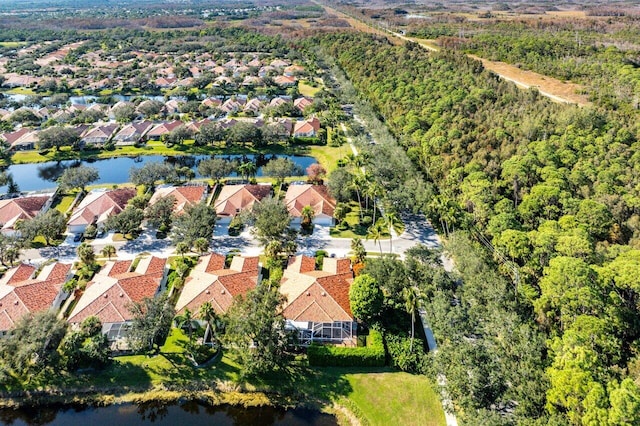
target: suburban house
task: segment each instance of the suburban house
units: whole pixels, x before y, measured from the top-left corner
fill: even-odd
[[[136,188],[121,188],[113,190],[97,189],[89,192],[72,214],[67,224],[67,228],[68,232],[76,234],[84,232],[89,225],[94,225],[98,227],[103,227],[108,217],[118,214],[125,208],[129,200],[136,196]]]
[[[166,272],[165,268],[166,260],[153,256],[140,258],[136,266],[132,260],[108,261],[89,283],[69,316],[68,322],[72,324],[78,324],[88,317],[95,316],[99,318],[103,326],[103,331],[108,337],[110,341],[116,341],[126,335],[128,323],[134,318],[128,307],[134,302],[142,302],[144,298],[153,298],[164,283]]]
[[[25,127],[23,127],[18,130],[13,132],[8,132],[0,134],[0,140],[5,144],[11,149],[20,149],[13,145],[22,137],[28,134],[33,132],[33,130]],[[28,148],[33,149],[34,147]]]
[[[58,309],[63,301],[65,294],[62,289],[63,284],[70,278],[71,265],[56,262],[45,265],[39,272],[35,266],[23,264],[8,270],[0,280],[0,336],[13,328],[18,320],[26,314],[40,312],[49,309]]]
[[[297,84],[297,81],[295,77],[287,76],[278,76],[274,78],[274,81],[277,85],[282,86],[293,86]]]
[[[133,122],[125,126],[115,135],[113,139],[116,145],[132,145],[140,141],[145,135],[148,132],[153,128],[153,122],[146,120],[139,122]]]
[[[307,206],[311,206],[314,212],[314,217],[313,221],[315,224],[329,226],[333,224],[333,216],[336,205],[336,200],[329,195],[327,187],[323,185],[301,184],[303,185],[290,185],[287,190],[284,200],[290,215],[293,216],[292,225],[300,225],[302,210]]]
[[[17,222],[23,220],[27,221],[32,219],[41,212],[45,212],[51,205],[51,194],[45,195],[31,196],[2,200],[0,200],[0,225],[2,234],[12,236],[20,233],[14,228]]]
[[[314,118],[308,120],[302,121],[297,121],[294,126],[293,133],[293,137],[315,137],[320,129],[320,121],[316,117],[312,117]]]
[[[231,98],[227,100],[220,106],[221,110],[226,113],[233,113],[237,112],[242,109],[244,105],[244,101],[240,99],[237,99]]]
[[[304,112],[305,109],[313,104],[313,100],[303,97],[295,99],[293,103],[295,108],[297,108],[300,112]]]
[[[206,199],[208,192],[208,185],[188,185],[186,186],[166,186],[158,187],[149,202],[149,206],[153,205],[163,198],[171,196],[175,198],[174,209],[174,214],[182,214],[187,206],[197,204]]]
[[[184,124],[179,120],[175,120],[170,122],[163,122],[158,124],[149,131],[146,136],[150,140],[160,140],[163,135],[168,134],[176,128]]]
[[[323,342],[350,345],[356,345],[357,324],[350,309],[349,291],[353,278],[350,260],[346,258],[338,259],[325,257],[322,270],[315,270],[315,258],[300,255],[290,259],[289,266],[285,269],[281,282],[280,291],[286,299],[283,310],[287,328],[298,332],[300,343],[305,346],[315,342]]]
[[[247,101],[243,108],[243,112],[257,115],[262,110],[263,106],[262,102],[258,99],[254,98]]]
[[[119,127],[119,125],[115,123],[108,124],[98,125],[87,131],[82,137],[81,141],[84,145],[88,145],[101,146],[108,142],[113,138],[117,131]]]
[[[234,297],[245,294],[251,289],[255,288],[259,280],[259,258],[235,256],[229,268],[225,268],[225,256],[213,253],[199,259],[199,261],[185,281],[184,287],[176,304],[176,312],[182,314],[187,308],[197,317],[201,305],[209,301],[216,313],[220,315],[226,313],[233,301]]]
[[[220,223],[229,223],[233,217],[242,211],[251,209],[255,202],[259,202],[264,198],[271,194],[271,186],[267,184],[250,185],[246,184],[238,185],[224,185],[215,202],[214,207]]]

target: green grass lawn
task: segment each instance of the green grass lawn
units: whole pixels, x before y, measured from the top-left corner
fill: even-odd
[[[28,95],[35,95],[36,93],[35,91],[29,88],[21,87],[17,87],[9,90],[5,93],[11,94]]]
[[[17,47],[22,46],[26,44],[26,42],[14,41],[2,41],[1,43],[0,41],[0,46],[5,47]]]
[[[195,146],[193,140],[188,140],[182,145],[168,147],[159,141],[150,141],[142,147],[128,146],[116,147],[113,151],[94,149],[88,149],[81,151],[72,150],[71,147],[63,147],[56,151],[52,149],[44,151],[20,151],[15,153],[10,161],[14,164],[35,163],[75,159],[102,158],[109,158],[125,156],[158,155],[170,156],[191,155],[265,154],[318,155],[323,157],[326,165],[321,162],[324,160],[318,159],[324,167],[333,169],[337,160],[348,153],[348,147],[341,147],[337,148],[322,146],[289,146],[283,143],[260,148],[255,148],[251,146],[234,146],[229,148],[220,146]]]
[[[314,87],[300,80],[298,83],[298,89],[301,95],[306,97],[310,97],[313,98],[318,91],[320,91],[321,87],[320,86],[316,87]]]
[[[240,368],[231,357],[224,355],[207,368],[195,368],[185,356],[185,349],[189,338],[181,331],[174,328],[156,356],[132,355],[116,357],[110,366],[101,371],[71,374],[63,373],[45,377],[46,382],[31,381],[25,389],[56,388],[60,390],[90,388],[105,401],[109,401],[112,395],[126,396],[128,392],[148,392],[147,398],[169,398],[171,392],[165,389],[200,389],[200,394],[216,383],[229,394],[215,391],[216,400],[230,402],[236,401],[247,405],[268,403],[287,404],[298,402],[314,405],[336,403],[346,407],[365,424],[378,425],[390,424],[439,426],[445,424],[443,411],[437,394],[433,389],[433,382],[429,377],[397,372],[387,368],[309,368],[304,357],[299,357],[284,371],[275,372],[264,379],[240,382]],[[256,393],[238,394],[233,390],[241,389]]]
[[[64,214],[65,214],[70,207],[72,203],[77,195],[77,193],[73,192],[75,193],[71,193],[65,194],[59,198],[57,202],[53,207],[54,208]]]
[[[437,393],[433,390],[432,381],[425,376],[416,375],[400,372],[385,372],[383,373],[370,373],[344,374],[352,390],[347,396],[349,403],[344,404],[351,408],[357,407],[358,415],[362,416],[372,425],[411,425],[436,426],[445,425],[445,418],[441,403]]]
[[[351,152],[350,147],[346,144],[339,147],[321,146],[310,146],[307,154],[317,159],[320,164],[330,173],[338,167],[338,160],[343,158]]]

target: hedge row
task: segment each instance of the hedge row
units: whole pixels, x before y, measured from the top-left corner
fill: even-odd
[[[367,347],[339,347],[327,345],[326,346],[313,344],[308,348],[307,352],[309,364],[313,366],[363,366],[372,367],[385,365],[385,350],[381,333],[375,330],[371,330],[367,340]]]

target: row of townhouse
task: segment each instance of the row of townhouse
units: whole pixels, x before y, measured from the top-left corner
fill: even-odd
[[[126,349],[125,339],[133,316],[129,308],[131,304],[155,297],[164,290],[168,272],[167,259],[147,255],[135,262],[131,260],[109,260],[87,285],[84,291],[69,295],[63,290],[64,283],[73,276],[72,265],[58,262],[50,263],[39,269],[32,265],[22,264],[7,271],[0,280],[0,336],[9,332],[24,315],[50,309],[57,311],[71,295],[76,301],[68,315],[68,322],[74,326],[91,316],[99,318],[103,325],[103,331],[112,343],[112,349]],[[316,270],[315,258],[301,255],[290,259],[281,281],[280,289],[285,301],[283,312],[287,329],[296,333],[301,344],[307,345],[313,342],[326,342],[352,345],[356,343],[357,324],[350,310],[349,291],[353,276],[350,259],[325,258],[321,270]],[[260,284],[261,270],[258,257],[234,256],[229,266],[226,266],[226,256],[214,252],[201,257],[187,278],[175,306],[177,314],[190,310],[199,321],[200,307],[208,301],[219,316],[225,314],[237,296],[242,296]]]

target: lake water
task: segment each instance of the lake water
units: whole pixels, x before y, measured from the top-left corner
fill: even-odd
[[[184,156],[168,157],[157,155],[130,157],[120,157],[108,159],[86,160],[76,160],[54,161],[42,163],[10,165],[5,171],[11,174],[21,191],[37,191],[56,187],[56,180],[66,168],[87,165],[98,169],[100,180],[95,184],[121,184],[129,181],[129,170],[133,167],[139,168],[149,162],[165,162],[178,165],[191,167],[196,173],[196,177],[200,177],[197,173],[197,165],[200,161],[211,156]],[[262,167],[270,160],[277,157],[287,157],[300,166],[303,171],[310,165],[318,161],[313,157],[305,156],[273,155],[218,155],[217,158],[226,158],[243,162],[254,161],[258,167],[257,176],[262,176]],[[7,188],[0,187],[0,192]]]
[[[22,426],[27,425],[53,425],[60,426],[83,425],[116,425],[120,426],[155,425],[181,425],[185,426],[214,425],[224,426],[229,425],[251,425],[260,426],[264,425],[295,426],[334,426],[338,424],[335,417],[314,410],[304,409],[288,410],[272,407],[208,406],[195,402],[183,402],[174,404],[154,403],[113,405],[104,407],[88,407],[48,406],[16,410],[8,409],[0,409],[0,425]]]

